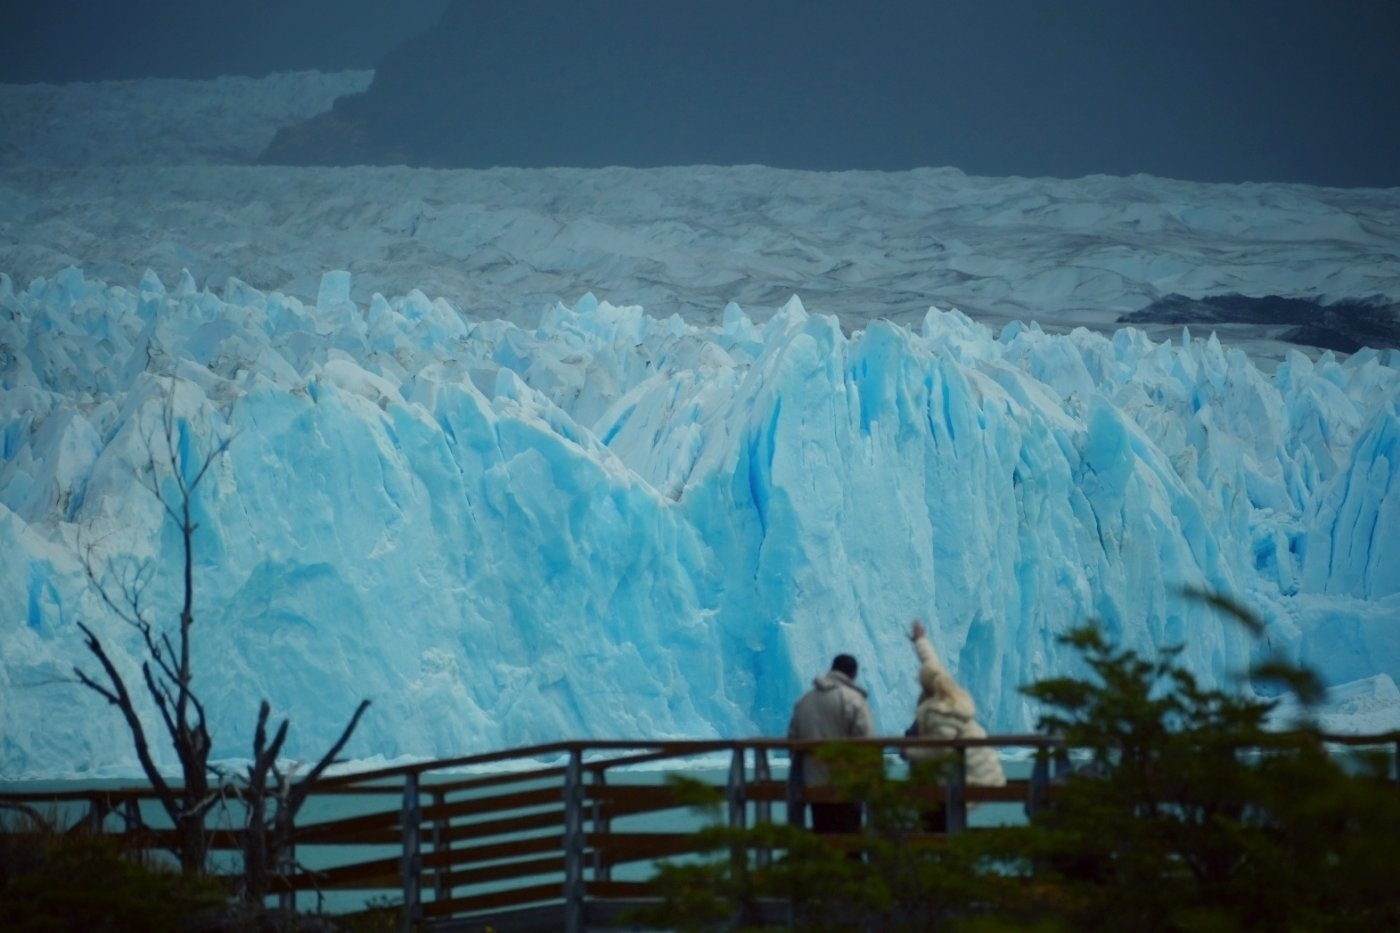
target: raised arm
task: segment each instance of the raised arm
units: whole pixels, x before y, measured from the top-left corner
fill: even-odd
[[[931,642],[928,638],[925,628],[921,620],[915,619],[912,623],[909,637],[914,645],[920,664],[932,664],[941,669],[946,670]]]

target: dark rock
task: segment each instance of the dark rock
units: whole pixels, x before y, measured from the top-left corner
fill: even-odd
[[[1400,348],[1400,305],[1379,296],[1362,299],[1347,299],[1329,303],[1307,298],[1286,298],[1272,295],[1259,297],[1230,294],[1192,298],[1178,294],[1171,294],[1155,301],[1145,308],[1118,318],[1121,324],[1168,324],[1190,326],[1252,325],[1277,329],[1277,338],[1286,342],[1351,354],[1367,347],[1378,349]]]

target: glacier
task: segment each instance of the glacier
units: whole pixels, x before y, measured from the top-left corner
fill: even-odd
[[[112,580],[146,565],[151,619],[174,623],[179,540],[139,478],[167,403],[177,417],[182,462],[229,442],[197,496],[195,672],[221,760],[246,760],[259,700],[290,719],[289,755],[318,759],[363,697],[373,702],[345,754],[360,764],[465,754],[556,739],[780,735],[795,697],[839,650],[857,654],[881,730],[902,733],[918,691],[906,626],[920,615],[995,732],[1031,729],[1036,715],[1017,688],[1075,668],[1055,637],[1091,616],[1144,653],[1177,643],[1205,682],[1230,686],[1246,663],[1272,651],[1316,667],[1330,690],[1322,725],[1347,733],[1400,729],[1400,496],[1396,483],[1400,359],[1392,349],[1341,356],[1286,344],[1267,328],[1122,327],[1117,320],[1167,294],[1400,299],[1400,201],[1395,190],[1194,184],[1159,178],[988,179],[937,166],[904,173],[801,173],[754,166],[578,170],[297,169],[247,164],[276,131],[367,85],[370,72],[205,81],[0,86],[0,262],[0,582],[13,610],[0,617],[0,780],[140,776],[120,715],[72,680],[74,664],[90,665],[76,623],[93,624],[129,677],[141,658],[133,633],[110,615],[86,578],[84,554]],[[1266,622],[1260,642],[1188,595],[1196,587],[1238,599]]]
[[[132,560],[156,567],[145,600],[159,622],[178,610],[179,539],[137,477],[167,398],[178,420],[182,463],[229,440],[197,498],[195,667],[220,758],[245,757],[258,700],[293,719],[291,756],[311,757],[333,740],[360,697],[374,701],[346,754],[366,760],[445,756],[576,737],[705,737],[782,733],[792,700],[838,650],[856,653],[881,728],[901,732],[917,690],[905,627],[920,615],[995,732],[1031,729],[1036,713],[1016,688],[1075,667],[1054,636],[1094,617],[1124,644],[1150,653],[1177,642],[1206,683],[1228,684],[1262,650],[1314,665],[1373,729],[1399,720],[1393,677],[1400,664],[1400,354],[1367,350],[1345,359],[1292,352],[1271,375],[1212,336],[1156,344],[1138,331],[1053,333],[1014,323],[995,333],[957,311],[930,309],[918,330],[878,321],[853,333],[794,298],[762,324],[733,304],[709,326],[594,299],[553,306],[533,329],[503,320],[471,321],[448,301],[418,292],[356,304],[349,272],[325,273],[313,304],[231,279],[218,291],[147,274],[136,289],[105,283],[70,268],[21,288],[0,275],[0,517],[4,586],[18,609],[3,618],[0,771],[7,777],[136,773],[136,761],[115,713],[71,681],[72,665],[87,662],[75,623],[95,624],[124,670],[135,672],[140,646],[103,608],[85,577],[83,553],[114,574]],[[1190,587],[1234,596],[1267,620],[1264,645],[1182,590]]]

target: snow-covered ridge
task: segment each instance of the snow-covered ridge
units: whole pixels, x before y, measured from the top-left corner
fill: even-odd
[[[1120,317],[1167,295],[1274,295],[1325,302],[1378,296],[1400,304],[1400,192],[1294,185],[1205,185],[1144,176],[1073,179],[980,178],[947,167],[897,173],[784,171],[757,166],[654,169],[433,171],[397,167],[296,169],[246,164],[279,126],[326,109],[335,97],[364,89],[371,72],[197,81],[0,87],[6,120],[0,123],[0,268],[22,285],[74,265],[95,279],[135,289],[148,268],[170,283],[188,269],[200,288],[222,289],[229,277],[311,303],[326,269],[350,270],[355,302],[411,291],[445,297],[473,317],[535,322],[543,309],[593,293],[601,299],[713,324],[731,301],[761,321],[797,294],[813,311],[837,315],[849,332],[881,318],[917,328],[930,305],[958,309],[995,329],[1010,320],[1036,321],[1053,333],[1081,325],[1111,335]],[[1218,326],[1221,339],[1271,363],[1289,352],[1267,328]],[[1177,337],[1177,327],[1152,326],[1147,332],[1157,341]]]
[[[938,647],[975,691],[991,729],[1027,729],[1035,717],[1015,688],[1070,663],[1053,636],[1092,615],[1144,651],[1178,641],[1207,682],[1224,682],[1257,650],[1239,631],[1179,590],[1198,585],[1238,597],[1265,616],[1271,647],[1318,667],[1343,700],[1333,726],[1366,730],[1397,725],[1393,676],[1400,666],[1400,367],[1394,351],[1315,361],[1295,352],[1271,376],[1214,339],[1155,344],[1139,332],[1050,334],[1017,324],[996,335],[959,313],[930,310],[916,331],[879,321],[853,334],[794,299],[761,324],[732,304],[712,326],[586,298],[548,311],[536,327],[472,319],[451,302],[417,293],[356,303],[348,273],[325,274],[312,304],[230,280],[217,292],[149,274],[133,289],[66,272],[21,288],[0,277],[0,508],[1,585],[24,609],[0,620],[0,773],[12,776],[134,771],[129,745],[95,698],[61,681],[82,652],[74,622],[103,622],[122,663],[134,664],[135,647],[96,605],[75,554],[81,541],[109,557],[174,559],[156,504],[133,480],[162,397],[172,390],[190,450],[230,435],[234,441],[200,500],[198,670],[222,757],[239,757],[261,696],[292,717],[297,748],[325,747],[361,696],[376,701],[348,753],[362,758],[444,755],[580,736],[709,736],[780,732],[793,696],[839,649],[857,653],[883,728],[900,731],[917,690],[904,628],[915,614],[932,620]],[[157,581],[151,606],[174,597],[169,578]]]
[[[22,285],[74,264],[103,281],[135,288],[148,268],[172,283],[188,268],[201,288],[221,289],[229,277],[312,303],[326,269],[350,270],[355,302],[419,290],[451,300],[473,318],[508,318],[529,324],[556,301],[571,304],[587,292],[620,304],[640,303],[653,313],[712,323],[732,300],[761,320],[797,293],[812,310],[837,315],[849,331],[881,318],[916,327],[931,304],[959,310],[996,328],[1010,320],[1037,321],[1052,332],[1083,326],[1111,334],[1118,317],[1171,293],[1199,296],[1234,292],[1325,300],[1380,295],[1400,303],[1400,199],[1393,194],[1275,186],[1205,186],[1148,178],[1088,178],[1071,181],[973,178],[948,168],[904,173],[804,173],[761,168],[437,171],[405,168],[339,169],[189,166],[0,169],[0,267]],[[1274,361],[1288,352],[1253,324],[1245,330],[1220,327],[1221,338]],[[1148,331],[1158,342],[1179,333],[1172,327]]]

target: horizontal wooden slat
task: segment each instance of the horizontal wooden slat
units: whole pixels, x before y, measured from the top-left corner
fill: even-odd
[[[482,806],[482,800],[465,800],[455,803],[423,808],[423,826],[439,822],[451,822],[453,834],[463,834],[471,836],[494,835],[492,827],[502,820],[492,821],[485,818],[495,814],[514,813],[519,810],[539,811],[534,815],[562,814],[564,810],[564,794],[557,790],[550,796],[541,796],[528,807],[514,806],[515,799],[508,801],[512,806],[502,807],[496,806],[497,801],[489,801],[490,806]],[[505,818],[505,821],[525,819],[525,814]]]
[[[788,784],[784,781],[767,780],[750,782],[744,785],[744,795],[747,800],[755,802],[785,802],[788,794]]]
[[[595,852],[600,863],[605,866],[612,866],[635,861],[649,860],[700,851],[696,834],[692,833],[611,833],[588,836],[588,845]]]
[[[401,809],[391,809],[339,819],[307,824],[297,827],[292,839],[298,843],[315,844],[322,841],[338,842],[343,839],[351,838],[360,833],[397,828],[401,822]]]
[[[209,842],[212,850],[242,850],[246,843],[246,830],[215,830],[209,833]]]
[[[154,829],[141,827],[132,830],[108,833],[112,837],[121,839],[128,845],[147,850],[171,849],[179,843],[177,833],[172,829]],[[212,830],[208,836],[211,851],[241,850],[244,845],[245,832],[241,830]]]
[[[430,772],[440,772],[450,769],[464,769],[507,762],[523,762],[535,766],[544,758],[566,755],[587,747],[598,748],[599,743],[569,742],[556,742],[545,744],[411,764],[392,766],[372,771],[325,776],[320,779],[321,785],[342,786],[371,782],[383,782],[396,779],[401,780],[410,775],[423,775]],[[611,743],[606,747],[615,748],[653,747],[649,741],[628,743]]]
[[[293,840],[300,844],[343,843],[376,844],[394,842],[401,838],[402,810],[394,809],[308,825],[297,829]],[[440,819],[553,805],[558,805],[562,809],[562,790],[556,786],[423,807],[421,813],[424,825]],[[453,826],[454,834],[475,835],[470,823]],[[502,831],[514,831],[508,827]]]
[[[562,883],[555,882],[469,896],[448,898],[423,902],[423,913],[426,918],[449,917],[482,912],[508,907],[516,907],[544,902],[562,900],[564,896]]]
[[[535,770],[507,771],[484,775],[465,776],[459,780],[437,781],[420,785],[420,789],[423,794],[452,794],[508,784],[548,781],[561,784],[566,769],[560,765]]]
[[[965,799],[968,803],[983,802],[996,802],[1025,803],[1030,797],[1030,783],[1023,781],[1010,781],[1003,787],[977,786],[968,786],[965,790]]]
[[[541,875],[563,874],[565,867],[565,856],[560,852],[552,855],[476,867],[458,868],[459,862],[446,857],[453,853],[437,853],[424,856],[424,868],[435,868],[441,865],[454,870],[437,872],[452,888],[457,888],[506,880],[519,879]],[[440,861],[434,855],[444,856]],[[429,886],[429,882],[425,880],[425,887]]]
[[[471,845],[443,850],[451,853],[453,863],[465,865],[503,860],[556,851],[561,848],[560,836],[547,834],[539,836],[484,845]]]
[[[807,802],[825,803],[830,802],[841,802],[847,799],[844,795],[840,794],[836,788],[828,786],[813,786],[803,788],[802,799]]]
[[[674,748],[665,746],[637,753],[612,757],[590,763],[585,766],[586,770],[596,775],[602,775],[611,770],[660,761],[672,760],[676,757]]]
[[[356,846],[397,846],[403,842],[403,833],[401,828],[396,825],[391,827],[362,829],[350,832],[338,833],[330,826],[313,836],[305,836],[297,835],[294,839],[294,844],[301,846],[331,846],[335,847]]]
[[[363,781],[350,784],[336,783],[327,783],[330,779],[322,777],[315,783],[314,794],[318,796],[342,797],[347,796],[373,796],[402,797],[404,784],[401,779],[388,783],[383,782],[373,783]]]
[[[400,859],[395,856],[333,867],[312,872],[301,872],[284,880],[297,890],[333,889],[394,888],[402,888],[401,866]]]
[[[448,825],[442,837],[442,844],[460,845],[478,839],[557,828],[562,831],[564,820],[562,807],[557,810],[536,813],[505,819],[466,824],[457,823]],[[298,834],[295,841],[304,845],[399,845],[403,838],[402,830],[398,825],[375,829],[364,829],[348,832],[337,832],[334,824],[320,824],[316,833]],[[427,822],[420,824],[425,845],[430,844],[435,826]]]
[[[667,785],[597,785],[586,789],[590,799],[599,803],[601,807],[601,815],[605,818],[610,818],[669,809],[685,806],[678,798],[677,790]]]
[[[423,808],[424,813],[436,814],[439,806],[445,807],[448,811],[457,815],[486,814],[563,803],[563,786],[547,786],[542,788],[478,797],[443,805],[430,805]]]
[[[964,788],[964,799],[968,802],[1025,802],[1030,796],[1030,781],[1013,780],[1000,787],[970,785]],[[947,800],[947,790],[940,786],[908,787],[905,792],[909,800],[937,805]],[[849,799],[834,787],[822,786],[804,788],[802,797],[808,802],[838,802]]]
[[[964,800],[968,803],[984,803],[999,802],[1024,803],[1029,799],[1030,785],[1025,781],[1009,781],[1005,786],[991,786],[969,785],[963,789]],[[943,805],[947,799],[947,789],[938,786],[930,787],[926,786],[907,789],[908,799],[933,806]]]
[[[622,899],[640,899],[656,897],[658,893],[656,884],[651,881],[590,881],[587,886],[587,891],[589,898],[621,900]]]
[[[565,821],[563,805],[557,809],[542,811],[504,819],[488,820],[471,823],[454,823],[447,827],[444,838],[454,846],[475,840],[490,838],[495,836],[555,829],[556,834],[562,833]],[[430,838],[430,826],[424,825],[424,839]]]

